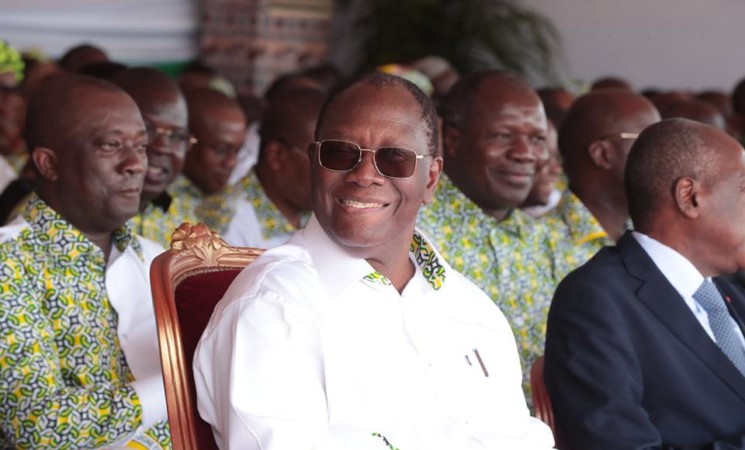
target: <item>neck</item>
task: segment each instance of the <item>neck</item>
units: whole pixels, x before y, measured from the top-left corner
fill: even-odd
[[[282,182],[275,176],[271,173],[267,173],[263,166],[257,165],[254,169],[261,185],[269,199],[294,228],[299,229],[303,211],[297,208],[293,205],[285,200],[281,195],[277,181]]]
[[[513,208],[512,207],[498,208],[486,208],[472,200],[472,197],[468,194],[467,190],[464,190],[462,186],[468,186],[468,183],[464,179],[469,177],[468,174],[463,173],[457,169],[456,164],[453,164],[448,172],[446,164],[446,174],[455,187],[463,193],[467,197],[484,211],[484,213],[494,218],[499,222],[502,221],[508,217]]]
[[[103,251],[104,257],[104,262],[107,262],[111,252],[112,240],[111,233],[88,233],[84,232],[83,234],[92,242],[98,246]]]
[[[408,246],[407,251],[403,254],[394,259],[386,260],[375,258],[366,258],[367,262],[379,273],[387,277],[400,294],[414,275],[415,271],[414,266],[408,256]]]
[[[625,198],[621,199],[615,198],[611,193],[597,194],[604,192],[596,188],[592,188],[588,190],[580,187],[570,185],[570,189],[582,202],[600,224],[604,230],[613,241],[618,241],[625,229],[625,226],[628,219],[628,211]]]

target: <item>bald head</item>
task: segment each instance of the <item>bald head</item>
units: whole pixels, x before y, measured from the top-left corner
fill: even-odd
[[[699,100],[678,98],[661,101],[657,103],[661,117],[664,119],[671,118],[684,118],[706,124],[720,130],[725,130],[726,124],[723,114],[714,106]]]
[[[732,139],[712,127],[687,119],[673,118],[664,120],[647,128],[638,138],[632,148],[628,158],[625,179],[625,186],[629,203],[629,211],[636,229],[644,233],[655,219],[655,213],[673,204],[673,186],[681,177],[689,177],[708,185],[717,177],[722,159],[722,142],[730,141],[736,151],[739,145]]]
[[[440,113],[444,122],[444,126],[459,129],[476,114],[478,114],[480,107],[491,107],[495,105],[480,105],[484,102],[475,101],[486,83],[489,89],[496,94],[496,99],[505,102],[509,102],[516,98],[533,99],[540,103],[540,98],[534,89],[522,78],[514,73],[494,70],[478,71],[461,77],[451,89],[440,105]]]
[[[91,77],[79,75],[61,75],[51,79],[41,86],[34,94],[30,100],[26,118],[26,140],[30,151],[37,147],[48,147],[52,148],[71,131],[80,125],[80,114],[84,113],[84,106],[80,103],[81,98],[93,97],[96,93],[119,93],[127,96],[122,89],[106,81]]]
[[[570,179],[578,177],[592,165],[592,154],[588,150],[592,143],[607,137],[618,136],[622,133],[639,133],[647,126],[659,120],[659,115],[651,102],[642,96],[627,90],[611,89],[602,89],[580,96],[571,106],[559,130],[559,147],[564,163],[566,172]]]
[[[424,92],[411,82],[400,77],[378,72],[366,74],[348,81],[332,93],[324,105],[319,116],[316,131],[316,138],[326,122],[339,114],[337,107],[343,97],[350,91],[361,85],[368,85],[378,89],[399,89],[410,94],[421,108],[421,118],[426,126],[428,137],[428,146],[431,154],[435,154],[439,144],[439,135],[437,127],[437,113],[431,100]]]
[[[223,93],[213,89],[207,88],[197,88],[186,92],[186,98],[189,115],[189,128],[196,134],[200,133],[206,126],[210,126],[217,119],[215,115],[225,116],[245,121],[245,117],[237,101],[231,98]]]
[[[120,71],[111,81],[124,89],[135,101],[141,109],[150,109],[157,105],[176,102],[185,104],[183,96],[175,81],[162,71],[156,69],[145,67],[137,67]]]
[[[88,44],[82,44],[69,49],[62,57],[59,62],[60,67],[71,72],[76,73],[85,67],[91,64],[109,61],[107,54],[101,48]]]
[[[629,82],[621,78],[612,76],[600,78],[593,82],[590,89],[592,91],[607,89],[614,89],[633,90]]]
[[[283,141],[286,145],[290,145],[305,149],[312,141],[314,129],[326,95],[319,89],[307,87],[298,87],[278,94],[264,112],[260,132],[262,143],[262,149],[266,143],[273,140]]]

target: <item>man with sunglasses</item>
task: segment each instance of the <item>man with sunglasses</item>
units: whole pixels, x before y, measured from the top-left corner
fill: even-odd
[[[135,101],[143,117],[148,134],[148,169],[146,173],[140,203],[140,211],[133,219],[133,226],[137,233],[169,247],[172,232],[184,221],[195,223],[197,219],[182,197],[169,194],[168,189],[182,170],[186,154],[194,141],[187,128],[188,122],[186,101],[177,84],[166,74],[154,68],[139,67],[127,69],[117,74],[111,81],[124,89]]]
[[[286,245],[269,250],[239,275],[217,307],[196,351],[194,365],[200,415],[212,425],[218,445],[223,449],[489,449],[549,449],[553,443],[549,428],[529,415],[521,390],[519,360],[510,328],[498,309],[478,288],[452,269],[415,225],[420,206],[431,201],[443,165],[438,154],[437,115],[429,98],[409,81],[377,72],[352,81],[331,96],[322,109],[315,134],[316,142],[309,147],[314,217]]]
[[[623,183],[623,176],[628,153],[638,134],[648,126],[660,120],[660,116],[653,104],[644,97],[629,90],[613,89],[601,89],[587,94],[577,99],[569,110],[559,130],[559,146],[569,184],[569,188],[556,208],[543,218],[551,233],[551,242],[555,252],[558,279],[563,278],[567,273],[583,264],[604,246],[614,244],[629,226],[628,208]]]
[[[238,184],[239,196],[235,214],[223,237],[231,245],[265,248],[270,248],[284,243],[290,236],[307,222],[311,208],[310,179],[310,166],[306,149],[313,140],[313,132],[326,95],[317,88],[299,87],[287,90],[277,95],[264,112],[259,133],[261,138],[258,162]]]

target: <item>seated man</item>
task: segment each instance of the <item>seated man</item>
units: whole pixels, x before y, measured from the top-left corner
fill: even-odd
[[[137,212],[146,164],[147,133],[138,109],[130,97],[119,88],[107,82],[77,75],[54,78],[42,87],[29,105],[27,133],[36,175],[36,188],[22,216],[0,230],[0,259],[4,262],[0,280],[0,316],[3,322],[0,332],[0,447],[25,449],[50,448],[93,448],[130,445],[136,448],[170,448],[159,354],[148,278],[150,261],[163,250],[156,244],[133,235],[124,224]]]
[[[627,202],[623,186],[623,177],[627,154],[639,132],[648,126],[660,120],[660,116],[653,104],[644,97],[629,90],[601,89],[578,98],[570,108],[559,130],[559,148],[570,187],[556,208],[541,219],[551,233],[557,269],[557,278],[561,279],[572,270],[584,263],[605,245],[613,245],[629,226]]]
[[[265,112],[260,131],[261,141],[258,163],[241,182],[238,202],[235,214],[223,237],[231,245],[269,248],[282,244],[298,229],[305,225],[311,209],[310,186],[310,170],[306,147],[313,141],[313,134],[318,116],[325,97],[322,91],[312,88],[295,88],[278,95]]]
[[[148,165],[141,197],[140,212],[133,219],[133,227],[139,235],[156,241],[167,247],[170,243],[172,233],[182,222],[196,223],[198,220],[186,206],[182,197],[169,195],[168,189],[177,176],[181,173],[186,155],[194,140],[189,133],[186,100],[175,82],[163,72],[152,68],[140,67],[125,70],[116,75],[112,81],[121,87],[133,98],[140,110],[148,132],[148,145],[147,149]]]
[[[437,154],[437,117],[431,101],[410,82],[377,72],[347,84],[327,101],[320,115],[315,136],[318,141],[309,147],[314,217],[285,245],[269,250],[238,276],[216,309],[196,351],[194,365],[200,415],[211,424],[222,449],[508,449],[549,449],[553,441],[549,428],[529,415],[520,386],[520,366],[511,330],[501,313],[478,288],[452,269],[414,225],[419,207],[431,200],[443,164]]]
[[[237,161],[237,155],[244,142],[246,131],[246,120],[238,103],[223,93],[207,88],[197,88],[186,92],[189,122],[189,129],[196,138],[196,142],[186,156],[182,175],[177,177],[170,191],[172,196],[181,198],[186,212],[219,233],[225,232],[235,212],[235,203],[234,190],[228,188],[228,181]]]
[[[445,173],[433,203],[420,212],[420,226],[431,237],[454,267],[487,293],[505,314],[516,334],[526,378],[524,386],[528,395],[530,386],[527,375],[534,360],[543,353],[546,317],[556,283],[547,234],[531,217],[518,208],[527,198],[540,162],[547,159],[546,139],[547,123],[540,98],[524,80],[509,72],[484,71],[468,74],[460,79],[441,103]]]
[[[558,424],[565,432],[572,450],[685,449],[745,449],[745,345],[741,318],[745,317],[745,296],[733,285],[718,279],[715,286],[709,278],[745,269],[745,151],[735,140],[717,129],[684,119],[668,119],[644,129],[629,153],[625,176],[626,195],[636,231],[624,234],[615,247],[606,247],[582,267],[570,274],[558,287],[549,315],[544,375]]]

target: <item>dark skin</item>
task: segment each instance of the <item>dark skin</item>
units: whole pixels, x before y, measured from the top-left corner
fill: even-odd
[[[563,126],[559,133],[568,133],[575,136],[574,145],[562,147],[562,153],[576,152],[575,156],[565,159],[565,163],[576,166],[568,169],[569,185],[570,189],[592,213],[611,239],[617,241],[623,233],[628,216],[628,209],[623,184],[623,175],[627,156],[633,142],[633,138],[621,136],[621,133],[638,133],[648,126],[659,121],[659,115],[653,105],[646,99],[629,91],[609,90],[602,90],[587,95],[575,102],[569,114],[579,118],[575,121],[580,126],[569,128]],[[573,122],[568,118],[564,125],[570,126]]]
[[[704,137],[710,150],[707,154],[710,164],[704,167],[699,176],[681,175],[672,184],[669,194],[659,206],[649,220],[638,227],[640,231],[676,250],[684,256],[706,277],[723,275],[745,270],[745,230],[742,226],[745,216],[745,152],[739,143],[721,131],[692,122],[691,126],[698,128],[698,132]]]
[[[57,89],[67,89],[69,96],[67,106],[47,115],[44,125],[49,138],[32,150],[32,159],[38,173],[37,192],[43,200],[102,250],[107,261],[111,250],[113,232],[136,214],[147,163],[146,149],[147,139],[145,127],[136,105],[129,96],[118,90],[89,85],[84,81],[73,86],[58,86]]]
[[[148,154],[148,169],[146,173],[141,199],[140,209],[144,210],[149,203],[163,193],[182,170],[186,153],[190,147],[189,138],[187,109],[185,100],[176,83],[165,74],[155,69],[147,68],[132,68],[123,71],[116,75],[112,81],[124,89],[138,105],[149,133]]]
[[[317,90],[297,89],[284,95],[279,95],[266,111],[262,132],[262,148],[258,163],[254,168],[257,176],[268,197],[284,216],[295,228],[299,228],[301,219],[311,208],[310,179],[310,164],[306,150],[313,141],[315,127],[324,99],[324,94]]]
[[[210,90],[196,90],[189,93],[188,101],[189,113],[189,127],[197,142],[187,154],[183,170],[184,174],[206,195],[216,194],[224,189],[237,162],[237,155],[245,139],[246,123],[244,116],[237,102],[218,92]]]
[[[320,224],[331,239],[350,254],[363,258],[380,273],[389,278],[395,288],[401,292],[413,275],[415,270],[407,254],[420,205],[430,203],[442,168],[442,158],[430,156],[418,161],[414,176],[403,179],[393,179],[382,176],[375,170],[370,152],[365,152],[361,162],[350,172],[335,172],[319,167],[315,145],[309,148],[314,212]],[[376,149],[382,146],[394,146],[407,148],[421,154],[432,155],[436,149],[428,148],[428,131],[421,117],[421,110],[415,99],[402,87],[378,88],[362,82],[346,91],[337,101],[333,112],[317,134],[318,139],[340,139],[356,143],[364,148]]]
[[[528,196],[540,162],[545,161],[547,154],[545,144],[547,128],[547,122],[541,101],[535,92],[529,89],[518,90],[509,85],[503,84],[499,78],[491,78],[483,81],[473,104],[465,114],[466,119],[458,129],[449,127],[444,130],[445,171],[454,184],[486,213],[499,221],[504,220],[512,210],[522,204]]]

